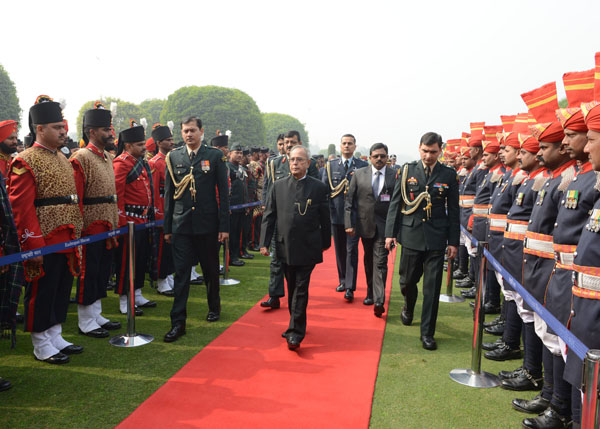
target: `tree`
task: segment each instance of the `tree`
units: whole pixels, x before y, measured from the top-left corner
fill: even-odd
[[[328,155],[336,155],[336,148],[335,144],[329,144],[328,147]]]
[[[289,115],[277,113],[263,113],[262,115],[264,123],[266,140],[265,141],[266,146],[272,149],[277,153],[276,143],[278,135],[294,129],[299,132],[304,145],[308,147],[309,143],[308,134],[303,124],[297,119]]]
[[[160,115],[165,104],[165,100],[157,99],[148,99],[140,102],[140,107],[144,113],[143,117],[147,118],[148,124],[151,130],[152,125],[160,121]]]
[[[558,101],[559,108],[566,108],[568,106],[568,102],[566,98],[563,98]]]
[[[247,94],[240,90],[215,86],[190,86],[180,88],[168,97],[160,116],[161,124],[171,120],[176,124],[173,134],[178,136],[181,130],[180,125],[182,118],[192,115],[200,117],[202,121],[207,143],[219,130],[222,134],[227,130],[232,131],[232,142],[237,142],[246,146],[255,145],[259,146],[263,144],[265,139],[265,129],[260,111],[254,100]]]
[[[86,102],[80,109],[77,119],[77,128],[78,138],[82,139],[82,127],[83,115],[86,110],[93,108],[95,101],[101,101],[107,109],[110,109],[112,103],[116,103],[116,115],[113,115],[112,123],[117,134],[124,129],[129,127],[129,120],[132,119],[139,123],[140,119],[145,116],[146,112],[139,106],[135,104],[116,98],[108,97],[103,100],[94,100]],[[148,126],[146,130],[147,137],[149,137],[151,130],[152,124],[148,119]]]
[[[16,88],[8,73],[1,64],[0,67],[0,120],[14,120],[18,122],[20,127],[20,120],[22,112],[17,95]]]

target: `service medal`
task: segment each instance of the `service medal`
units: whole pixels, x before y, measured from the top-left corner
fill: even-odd
[[[418,184],[418,180],[414,177],[410,177],[407,182],[408,182],[409,185],[414,186]]]
[[[565,207],[571,209],[576,209],[578,205],[579,190],[571,190],[567,192],[566,202]]]
[[[510,182],[505,182],[500,191],[500,193],[503,193],[508,185],[509,183]]]
[[[590,231],[597,233],[600,231],[600,209],[594,209],[590,217],[589,222],[586,228]]]
[[[536,204],[541,206],[543,203],[544,198],[546,191],[545,189],[542,189],[539,194],[538,196],[538,200]]]
[[[201,163],[201,168],[204,173],[207,173],[209,170],[210,172],[210,162],[207,160],[202,160]]]
[[[516,201],[515,200],[516,205],[521,206],[523,202],[524,194],[523,192],[519,192],[517,196]]]

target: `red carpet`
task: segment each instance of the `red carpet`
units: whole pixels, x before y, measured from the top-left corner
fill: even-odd
[[[119,425],[120,428],[235,428],[260,427],[313,428],[324,427],[367,428],[369,423],[373,395],[386,319],[373,317],[373,306],[362,305],[366,292],[364,270],[359,271],[358,284],[354,302],[350,304],[344,301],[342,293],[335,292],[337,273],[333,246],[324,256],[324,262],[316,267],[312,274],[309,295],[307,334],[298,352],[289,351],[281,334],[287,327],[288,320],[287,300],[283,300],[281,310],[264,310],[256,305],[199,353]],[[388,305],[395,252],[389,256],[389,268],[386,289],[386,310]]]

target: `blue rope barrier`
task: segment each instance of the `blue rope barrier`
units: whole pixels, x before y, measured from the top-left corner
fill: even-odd
[[[483,252],[488,261],[492,264],[494,268],[513,288],[523,299],[567,345],[583,362],[589,349],[559,321],[540,303],[501,265],[487,249],[484,249]],[[477,240],[469,234],[469,232],[461,225],[462,231],[468,236],[475,245],[478,245]]]
[[[236,205],[234,205],[230,206],[230,210],[233,210],[243,208],[247,208],[262,205],[262,201],[257,201],[255,202],[247,203]]]

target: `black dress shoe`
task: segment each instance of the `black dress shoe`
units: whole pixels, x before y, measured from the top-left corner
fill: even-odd
[[[459,269],[458,269],[453,272],[453,278],[456,280],[462,280],[469,274],[462,271]]]
[[[505,344],[502,338],[498,338],[495,342],[488,342],[482,343],[482,349],[488,351],[494,350],[501,346]]]
[[[372,298],[367,297],[367,298],[364,299],[363,304],[363,305],[367,305],[367,306],[375,304],[374,303],[374,302]]]
[[[174,297],[174,291],[171,289],[164,291],[158,291],[157,290],[158,294],[169,297]],[[192,284],[192,282],[189,283]]]
[[[550,405],[550,401],[542,397],[540,393],[531,400],[521,399],[513,399],[512,404],[513,408],[519,411],[527,413],[535,414],[539,414],[546,410]]]
[[[384,305],[381,303],[375,303],[374,310],[374,315],[379,318],[380,318],[385,311]]]
[[[88,332],[83,332],[80,328],[79,330],[79,334],[85,335],[94,338],[105,338],[109,336],[109,334],[108,330],[104,329],[102,327],[98,328]]]
[[[102,328],[109,331],[112,330],[116,330],[121,328],[121,323],[119,322],[113,321],[109,321],[102,325],[101,328]]]
[[[60,350],[60,353],[67,355],[80,354],[83,352],[84,348],[81,346],[72,344]]]
[[[156,307],[157,303],[154,301],[147,301],[146,303],[138,305],[136,303],[136,307],[145,308],[152,308]]]
[[[485,303],[483,307],[485,315],[486,314],[498,314],[501,312],[501,308],[500,305],[494,305],[490,303]]]
[[[463,279],[455,282],[455,286],[458,288],[469,288],[474,287],[474,281],[468,277],[466,277]]]
[[[336,287],[336,291],[339,292],[345,292],[346,289],[344,284],[340,284]]]
[[[243,259],[246,259],[251,260],[249,259],[254,259],[254,255],[252,255],[246,252],[247,253],[243,253],[240,257]]]
[[[245,264],[245,262],[241,260],[237,259],[233,260],[230,260],[229,265],[232,266],[244,266]]]
[[[503,380],[515,378],[521,375],[525,371],[523,367],[519,367],[512,371],[504,371],[504,370],[499,372],[498,375],[501,380]]]
[[[499,336],[503,334],[505,325],[504,322],[492,326],[484,329],[485,332],[492,335],[497,335]]]
[[[280,307],[280,301],[279,297],[269,297],[268,301],[261,302],[260,306],[264,308],[279,309]]]
[[[285,332],[281,332],[283,333],[281,334],[282,338],[287,338],[287,331],[283,331]]]
[[[204,278],[201,276],[198,277],[192,280],[190,280],[190,285],[202,285],[204,282]]]
[[[289,336],[291,337],[287,337],[287,341],[288,349],[293,351],[298,349],[300,346],[300,342],[298,338],[293,336]]]
[[[501,387],[508,390],[519,391],[538,391],[542,389],[543,385],[543,377],[535,378],[524,368],[522,374],[514,378],[506,379],[502,381]]]
[[[497,361],[503,361],[516,359],[520,359],[522,356],[522,352],[520,348],[512,349],[508,344],[504,344],[492,351],[488,351],[483,355],[487,359]]]
[[[352,290],[350,289],[346,289],[346,291],[344,297],[347,301],[352,302],[354,298],[354,294]]]
[[[410,326],[412,322],[413,318],[413,314],[409,312],[406,306],[404,306],[401,313],[401,320],[404,326]]]
[[[483,325],[485,327],[490,327],[495,325],[499,323],[504,320],[501,315],[500,315],[493,319],[493,320],[488,322],[484,322]]]
[[[11,382],[8,380],[4,379],[0,377],[0,392],[3,391],[5,391],[11,388],[12,386]]]
[[[427,350],[436,350],[437,348],[437,344],[433,337],[431,336],[421,336],[421,340],[423,348]]]
[[[474,299],[476,296],[476,291],[475,287],[473,287],[465,291],[461,291],[461,295],[466,298],[470,299]]]
[[[570,427],[571,419],[568,419],[558,414],[555,410],[549,407],[536,418],[530,418],[524,419],[522,423],[524,428],[543,429],[565,429]]]
[[[186,333],[185,324],[181,323],[174,325],[171,329],[164,337],[164,342],[173,342]]]
[[[39,359],[35,357],[36,360],[45,362],[51,364],[65,364],[69,362],[70,360],[69,356],[59,352],[59,353],[56,354],[46,359]]]
[[[220,318],[220,314],[215,312],[209,312],[206,319],[209,322],[215,322],[219,320]]]

